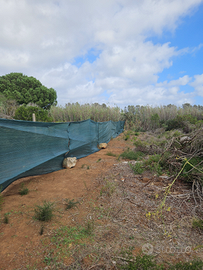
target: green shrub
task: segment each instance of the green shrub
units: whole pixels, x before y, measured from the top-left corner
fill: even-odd
[[[134,165],[133,166],[130,162],[129,164],[135,175],[136,174],[142,174],[144,171],[143,164],[139,162],[138,162]]]
[[[160,159],[161,155],[160,154],[157,154],[153,155],[149,156],[149,158],[143,163],[147,166],[148,165],[150,165],[154,163],[158,163]]]
[[[106,179],[105,180],[104,179],[105,183],[102,187],[100,191],[100,194],[102,197],[103,193],[110,197],[114,192],[116,188],[115,184],[111,182]]]
[[[153,130],[160,127],[160,118],[158,114],[159,113],[155,113],[151,115],[150,119],[151,125],[151,129]]]
[[[23,105],[18,108],[15,113],[15,117],[14,118],[18,120],[32,121],[32,114],[35,113],[36,119],[36,121],[48,122],[52,122],[53,120],[53,118],[48,116],[48,111],[36,106],[27,106]]]
[[[111,152],[107,152],[106,155],[116,157],[117,155]]]
[[[85,223],[85,227],[80,231],[85,235],[89,236],[93,234],[94,227],[95,223],[94,225],[94,220],[89,220]]]
[[[203,230],[203,220],[199,219],[194,219],[192,223],[193,228],[201,228],[199,229]]]
[[[173,266],[169,267],[169,270],[202,270],[203,266],[203,262],[199,259],[194,259],[193,261],[187,262],[180,262],[178,263]]]
[[[125,159],[134,160],[140,159],[139,158],[144,156],[145,155],[144,153],[140,151],[135,151],[137,152],[130,150],[126,150],[128,151],[125,151],[119,156]]]
[[[76,205],[79,204],[79,201],[74,201],[74,199],[70,200],[71,199],[65,199],[65,206],[66,204],[65,209],[67,210],[78,206]]]
[[[174,264],[176,265],[171,265],[167,267],[166,267],[162,264],[157,264],[153,256],[147,255],[139,255],[135,258],[131,255],[128,254],[127,258],[122,259],[126,262],[125,265],[121,265],[120,264],[119,269],[126,270],[138,270],[136,269],[143,270],[166,270],[164,269],[173,270],[201,270],[203,266],[203,262],[199,259],[195,259],[191,261],[187,262],[181,262]]]
[[[160,154],[157,154],[149,156],[149,158],[148,159],[144,161],[144,165],[146,166],[146,169],[148,169],[152,172],[156,172],[158,175],[162,175],[163,171],[163,169],[161,165],[160,163],[159,165],[159,161],[161,157],[161,155]]]
[[[124,140],[127,141],[130,137],[129,133],[128,135],[127,133],[124,137]]]
[[[34,210],[35,214],[34,218],[40,221],[50,221],[52,218],[53,217],[54,203],[44,201],[44,202],[43,206],[37,205],[35,209]]]
[[[203,178],[202,174],[200,174],[199,170],[202,170],[202,164],[201,162],[203,161],[203,157],[192,157],[189,161],[189,163],[187,163],[182,173],[181,172],[181,176],[184,176],[185,180],[191,182],[189,181],[193,182],[194,178],[194,175],[198,175],[201,180],[202,178],[202,186],[203,184]],[[194,166],[198,169],[196,169],[192,166]],[[201,165],[198,165],[199,164]]]
[[[7,214],[4,214],[4,218],[3,223],[8,224],[9,223],[9,219]]]
[[[145,270],[163,270],[165,269],[163,265],[158,265],[154,260],[152,256],[146,255],[140,256],[142,255],[139,255],[135,257],[137,258],[133,258],[131,255],[130,257],[126,259],[127,265],[123,265],[120,269],[127,270],[138,270],[136,269]]]
[[[187,124],[187,122],[194,125],[197,123],[197,118],[191,115],[177,115],[175,118],[170,120],[166,121],[166,125],[167,125],[166,131],[169,131],[175,129],[183,129],[186,133],[190,132],[191,131],[187,129],[190,129]]]

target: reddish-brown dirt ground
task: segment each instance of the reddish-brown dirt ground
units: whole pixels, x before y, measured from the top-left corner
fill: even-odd
[[[123,140],[123,133],[116,138],[110,141],[107,148],[79,160],[74,168],[61,170],[53,173],[20,179],[11,184],[3,193],[4,201],[0,215],[1,220],[0,227],[0,270],[19,269],[116,269],[115,261],[111,256],[107,259],[108,250],[118,249],[133,245],[133,255],[138,254],[146,243],[155,246],[154,241],[162,246],[157,246],[155,255],[159,262],[169,262],[173,263],[181,260],[185,261],[198,257],[203,259],[203,236],[201,230],[192,231],[190,221],[191,217],[189,212],[193,205],[192,199],[186,201],[186,205],[180,201],[177,194],[182,194],[182,184],[189,195],[189,187],[178,181],[172,192],[172,198],[169,202],[172,210],[164,211],[169,214],[166,221],[170,224],[165,235],[162,222],[158,221],[153,222],[146,217],[146,213],[152,212],[158,204],[158,193],[161,200],[164,189],[168,184],[166,179],[150,175],[134,175],[128,163],[116,158],[128,147],[133,148],[132,142]],[[102,245],[103,255],[96,262],[92,262],[96,248],[94,243],[94,251],[90,250],[91,244],[81,256],[82,266],[74,268],[67,268],[76,259],[72,256],[63,256],[63,265],[56,268],[56,264],[46,263],[45,256],[48,262],[48,251],[51,246],[50,237],[55,229],[65,226],[75,226],[79,224],[85,224],[87,217],[96,219],[96,245]],[[48,222],[41,222],[33,218],[36,205],[42,205],[44,201],[55,203],[54,218]],[[80,202],[79,207],[64,211],[64,203],[66,198]],[[19,195],[19,190],[23,182],[30,192],[24,196]],[[180,202],[184,212],[178,213],[176,208]],[[10,221],[6,225],[3,220],[5,213]],[[181,253],[175,252],[182,246],[185,251]],[[42,224],[44,224],[44,233],[40,235]],[[173,252],[163,248],[165,243],[167,249],[173,248]],[[117,156],[108,156],[109,151]],[[189,246],[190,251],[184,249]],[[118,191],[113,191],[116,186]],[[177,219],[182,224],[177,224]]]
[[[65,169],[48,174],[20,179],[11,184],[3,193],[4,198],[4,202],[1,213],[2,220],[5,213],[9,213],[9,224],[5,224],[1,223],[0,228],[0,259],[1,257],[0,269],[21,269],[21,267],[26,267],[25,260],[27,265],[31,265],[38,260],[37,256],[30,258],[27,251],[37,250],[44,236],[39,234],[41,223],[31,218],[34,214],[33,210],[36,205],[40,205],[45,201],[58,202],[62,204],[64,198],[75,199],[82,198],[89,195],[91,196],[91,191],[97,184],[95,180],[97,177],[112,167],[116,159],[115,157],[106,155],[108,152],[112,152],[117,155],[122,153],[126,146],[125,141],[118,139],[122,137],[121,134],[119,137],[109,142],[107,149],[103,149],[84,158],[79,159],[75,167],[71,169]],[[65,216],[58,218],[60,221],[55,220],[55,224],[47,224],[48,229],[52,229],[62,224],[68,224],[69,222]],[[18,192],[23,182],[30,191],[26,196],[21,196]],[[41,253],[39,255],[39,263],[41,259]]]

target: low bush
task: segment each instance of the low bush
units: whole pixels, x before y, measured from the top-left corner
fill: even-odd
[[[52,218],[53,217],[54,203],[44,201],[44,204],[42,206],[38,205],[36,207],[34,210],[35,214],[34,218],[40,221],[50,221]]]
[[[70,200],[71,199],[65,199],[65,208],[66,210],[77,207],[77,204],[79,204],[79,201],[74,201],[74,199]]]
[[[201,219],[194,219],[192,223],[193,228],[199,228],[199,229],[203,230],[203,220]]]
[[[138,151],[127,150],[123,152],[120,156],[121,157],[124,159],[134,160],[138,160],[139,159],[145,155],[143,152],[139,151]]]
[[[117,155],[111,152],[107,152],[106,155],[111,156],[112,156],[116,157]]]
[[[122,258],[125,263],[125,265],[121,265],[120,264],[119,269],[126,270],[138,270],[136,269],[145,270],[166,270],[164,269],[173,270],[201,270],[203,266],[203,261],[202,261],[199,259],[195,259],[191,261],[187,262],[179,262],[173,265],[164,266],[166,265],[156,263],[153,256],[149,255],[139,255],[135,258],[132,256],[128,254],[127,258]]]
[[[203,262],[199,259],[194,259],[193,261],[187,262],[180,262],[174,265],[169,267],[168,269],[171,270],[202,270],[203,266]]]
[[[101,197],[104,193],[105,194],[110,197],[114,192],[116,188],[115,184],[111,182],[106,179],[104,179],[104,184],[101,189],[100,192]]]
[[[140,256],[142,255],[135,256],[137,257],[133,259],[133,257],[126,258],[127,265],[123,266],[119,269],[128,270],[138,270],[136,269],[145,270],[163,270],[165,269],[163,265],[158,265],[154,260],[152,256],[146,255]]]
[[[186,133],[188,133],[192,131],[192,126],[188,124],[190,124],[194,125],[197,124],[197,118],[191,115],[177,115],[174,119],[168,120],[167,120],[165,124],[166,124],[166,131],[168,131],[176,129],[184,129],[182,130]]]
[[[4,218],[3,222],[4,224],[8,224],[9,223],[9,219],[7,214],[4,214]]]
[[[129,164],[135,175],[136,174],[142,174],[144,172],[144,168],[142,163],[140,162],[138,162],[134,165],[133,166],[130,162]]]

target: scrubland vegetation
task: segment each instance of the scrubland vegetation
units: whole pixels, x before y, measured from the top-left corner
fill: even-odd
[[[194,213],[193,228],[202,232],[203,228],[203,131],[203,106],[198,105],[183,104],[180,108],[174,105],[160,106],[155,107],[149,106],[129,106],[122,110],[118,107],[110,107],[105,104],[101,105],[97,103],[80,105],[79,103],[66,104],[65,107],[59,106],[51,106],[48,110],[35,105],[20,105],[14,100],[8,99],[1,95],[0,98],[0,117],[32,121],[32,113],[36,114],[37,121],[56,122],[82,121],[88,119],[100,122],[112,120],[113,121],[125,120],[125,130],[123,134],[123,140],[133,142],[133,148],[126,149],[117,159],[134,160],[135,162],[129,164],[133,172],[137,175],[147,172],[157,176],[166,176],[169,181],[168,187],[165,191],[165,197],[169,194],[174,182],[178,179],[191,185],[191,197],[194,201]],[[125,251],[125,256],[123,255],[124,264],[118,265],[118,269],[165,269],[165,267],[155,262],[153,258],[147,255],[134,257]],[[53,204],[45,201],[44,206],[37,206],[35,210],[35,219],[42,221],[50,220],[53,216],[52,211],[54,211]],[[182,263],[181,262],[167,268],[169,269],[202,269],[203,262],[195,259],[194,261]],[[115,185],[110,182],[106,181],[100,191],[100,196],[108,195],[110,198],[115,191]],[[92,224],[88,224],[86,229],[80,229],[75,237],[83,238],[91,236],[94,229]],[[66,210],[77,207],[78,201],[67,199],[65,202]],[[158,209],[156,215],[162,218],[162,211]],[[26,194],[23,186],[19,192],[22,195]],[[112,156],[117,156],[108,151],[105,155]],[[4,224],[9,222],[7,216],[5,216]],[[0,208],[4,199],[0,196]],[[164,207],[165,198],[159,206]],[[72,238],[68,243],[68,245],[73,242]],[[47,266],[50,258],[47,256]],[[151,213],[147,213],[146,216],[150,217]],[[43,225],[40,234],[43,234]],[[53,240],[58,243],[59,239]]]
[[[15,100],[6,98],[3,94],[0,94],[0,114],[1,118],[12,118],[14,119],[32,121],[32,113],[36,114],[37,121],[52,122],[61,122],[82,121],[88,119],[94,120],[96,122],[102,122],[111,120],[113,121],[126,120],[125,127],[127,129],[132,129],[135,131],[153,131],[159,128],[164,128],[166,131],[181,128],[186,133],[190,132],[196,128],[203,126],[203,106],[199,105],[195,105],[193,106],[187,103],[179,107],[170,104],[166,106],[158,106],[154,107],[150,106],[130,105],[121,110],[119,107],[111,107],[104,104],[101,105],[97,103],[89,104],[69,103],[64,106],[51,106],[49,109],[40,107],[36,104],[32,103],[19,105]]]

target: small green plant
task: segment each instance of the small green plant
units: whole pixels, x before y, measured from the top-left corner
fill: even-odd
[[[68,250],[70,246],[75,245],[82,245],[82,240],[90,236],[91,238],[94,227],[94,222],[92,221],[88,221],[84,227],[79,226],[75,227],[71,227],[63,226],[56,230],[53,237],[52,236],[51,242],[56,244],[56,247],[60,247],[60,249],[64,249],[64,250],[67,254],[67,248]]]
[[[89,165],[84,164],[83,163],[81,167],[82,169],[85,168],[86,165],[86,169],[90,169]]]
[[[40,221],[50,221],[52,218],[53,217],[54,203],[44,201],[44,204],[42,206],[38,205],[36,207],[34,210],[35,214],[34,218]]]
[[[164,269],[173,270],[201,270],[203,266],[203,262],[199,259],[195,259],[191,261],[187,262],[181,262],[177,263],[174,265],[170,265],[166,268],[163,264],[158,264],[155,260],[153,256],[149,255],[137,255],[136,258],[132,256],[132,252],[131,251],[129,252],[123,252],[122,256],[123,254],[122,260],[125,261],[125,265],[119,265],[119,269],[126,270],[138,270],[136,269],[145,270],[149,270],[147,269],[154,270],[166,270]]]
[[[131,254],[127,253],[127,257],[125,256],[127,258],[123,258],[123,259],[127,264],[128,265],[123,265],[121,269],[126,270],[135,270],[139,269],[146,270],[150,269],[153,270],[163,270],[165,269],[163,265],[159,265],[155,262],[153,257],[149,255],[137,255],[135,259]]]
[[[111,153],[113,152],[107,152],[106,155],[111,156],[117,157],[116,156],[118,155]]]
[[[133,166],[130,162],[129,164],[135,175],[136,174],[141,174],[145,171],[144,170],[142,163],[138,162],[134,165]]]
[[[161,155],[157,154],[149,156],[149,158],[145,161],[144,162],[145,167],[146,165],[146,169],[148,169],[152,172],[156,172],[158,176],[159,175],[162,175],[163,173],[163,168],[159,162],[159,161],[161,157]]]
[[[57,263],[56,262],[56,257],[54,255],[54,249],[50,249],[52,250],[49,250],[48,254],[44,257],[44,260],[43,260],[45,264],[49,266],[49,265]]]
[[[71,199],[65,199],[66,204],[65,209],[67,210],[78,206],[76,205],[79,204],[79,201],[74,201],[74,199],[70,200]]]
[[[84,228],[83,231],[84,234],[88,235],[88,236],[93,234],[94,226],[94,220],[88,220],[86,223]]]
[[[40,231],[40,235],[43,235],[44,231],[44,225],[41,225]]]
[[[101,197],[102,196],[104,192],[106,194],[110,197],[114,192],[116,187],[115,188],[115,183],[113,183],[105,179],[105,183],[103,187],[101,188],[100,193]]]
[[[127,134],[125,135],[124,136],[124,140],[126,141],[131,137],[129,136],[131,135]]]
[[[26,195],[28,194],[29,190],[24,184],[23,182],[21,185],[21,189],[20,187],[19,193],[21,196]]]
[[[193,228],[199,228],[199,229],[203,230],[203,220],[201,219],[194,219],[192,223]]]
[[[101,159],[100,157],[97,161],[97,163],[101,161]]]
[[[144,156],[144,153],[140,151],[135,151],[137,152],[130,150],[126,150],[128,151],[125,151],[119,156],[125,159],[134,160],[136,160]]]
[[[8,214],[6,213],[5,212],[4,217],[3,223],[8,224],[9,222]]]
[[[203,262],[199,259],[195,259],[189,262],[180,262],[170,267],[169,266],[169,270],[202,270],[203,264]]]

